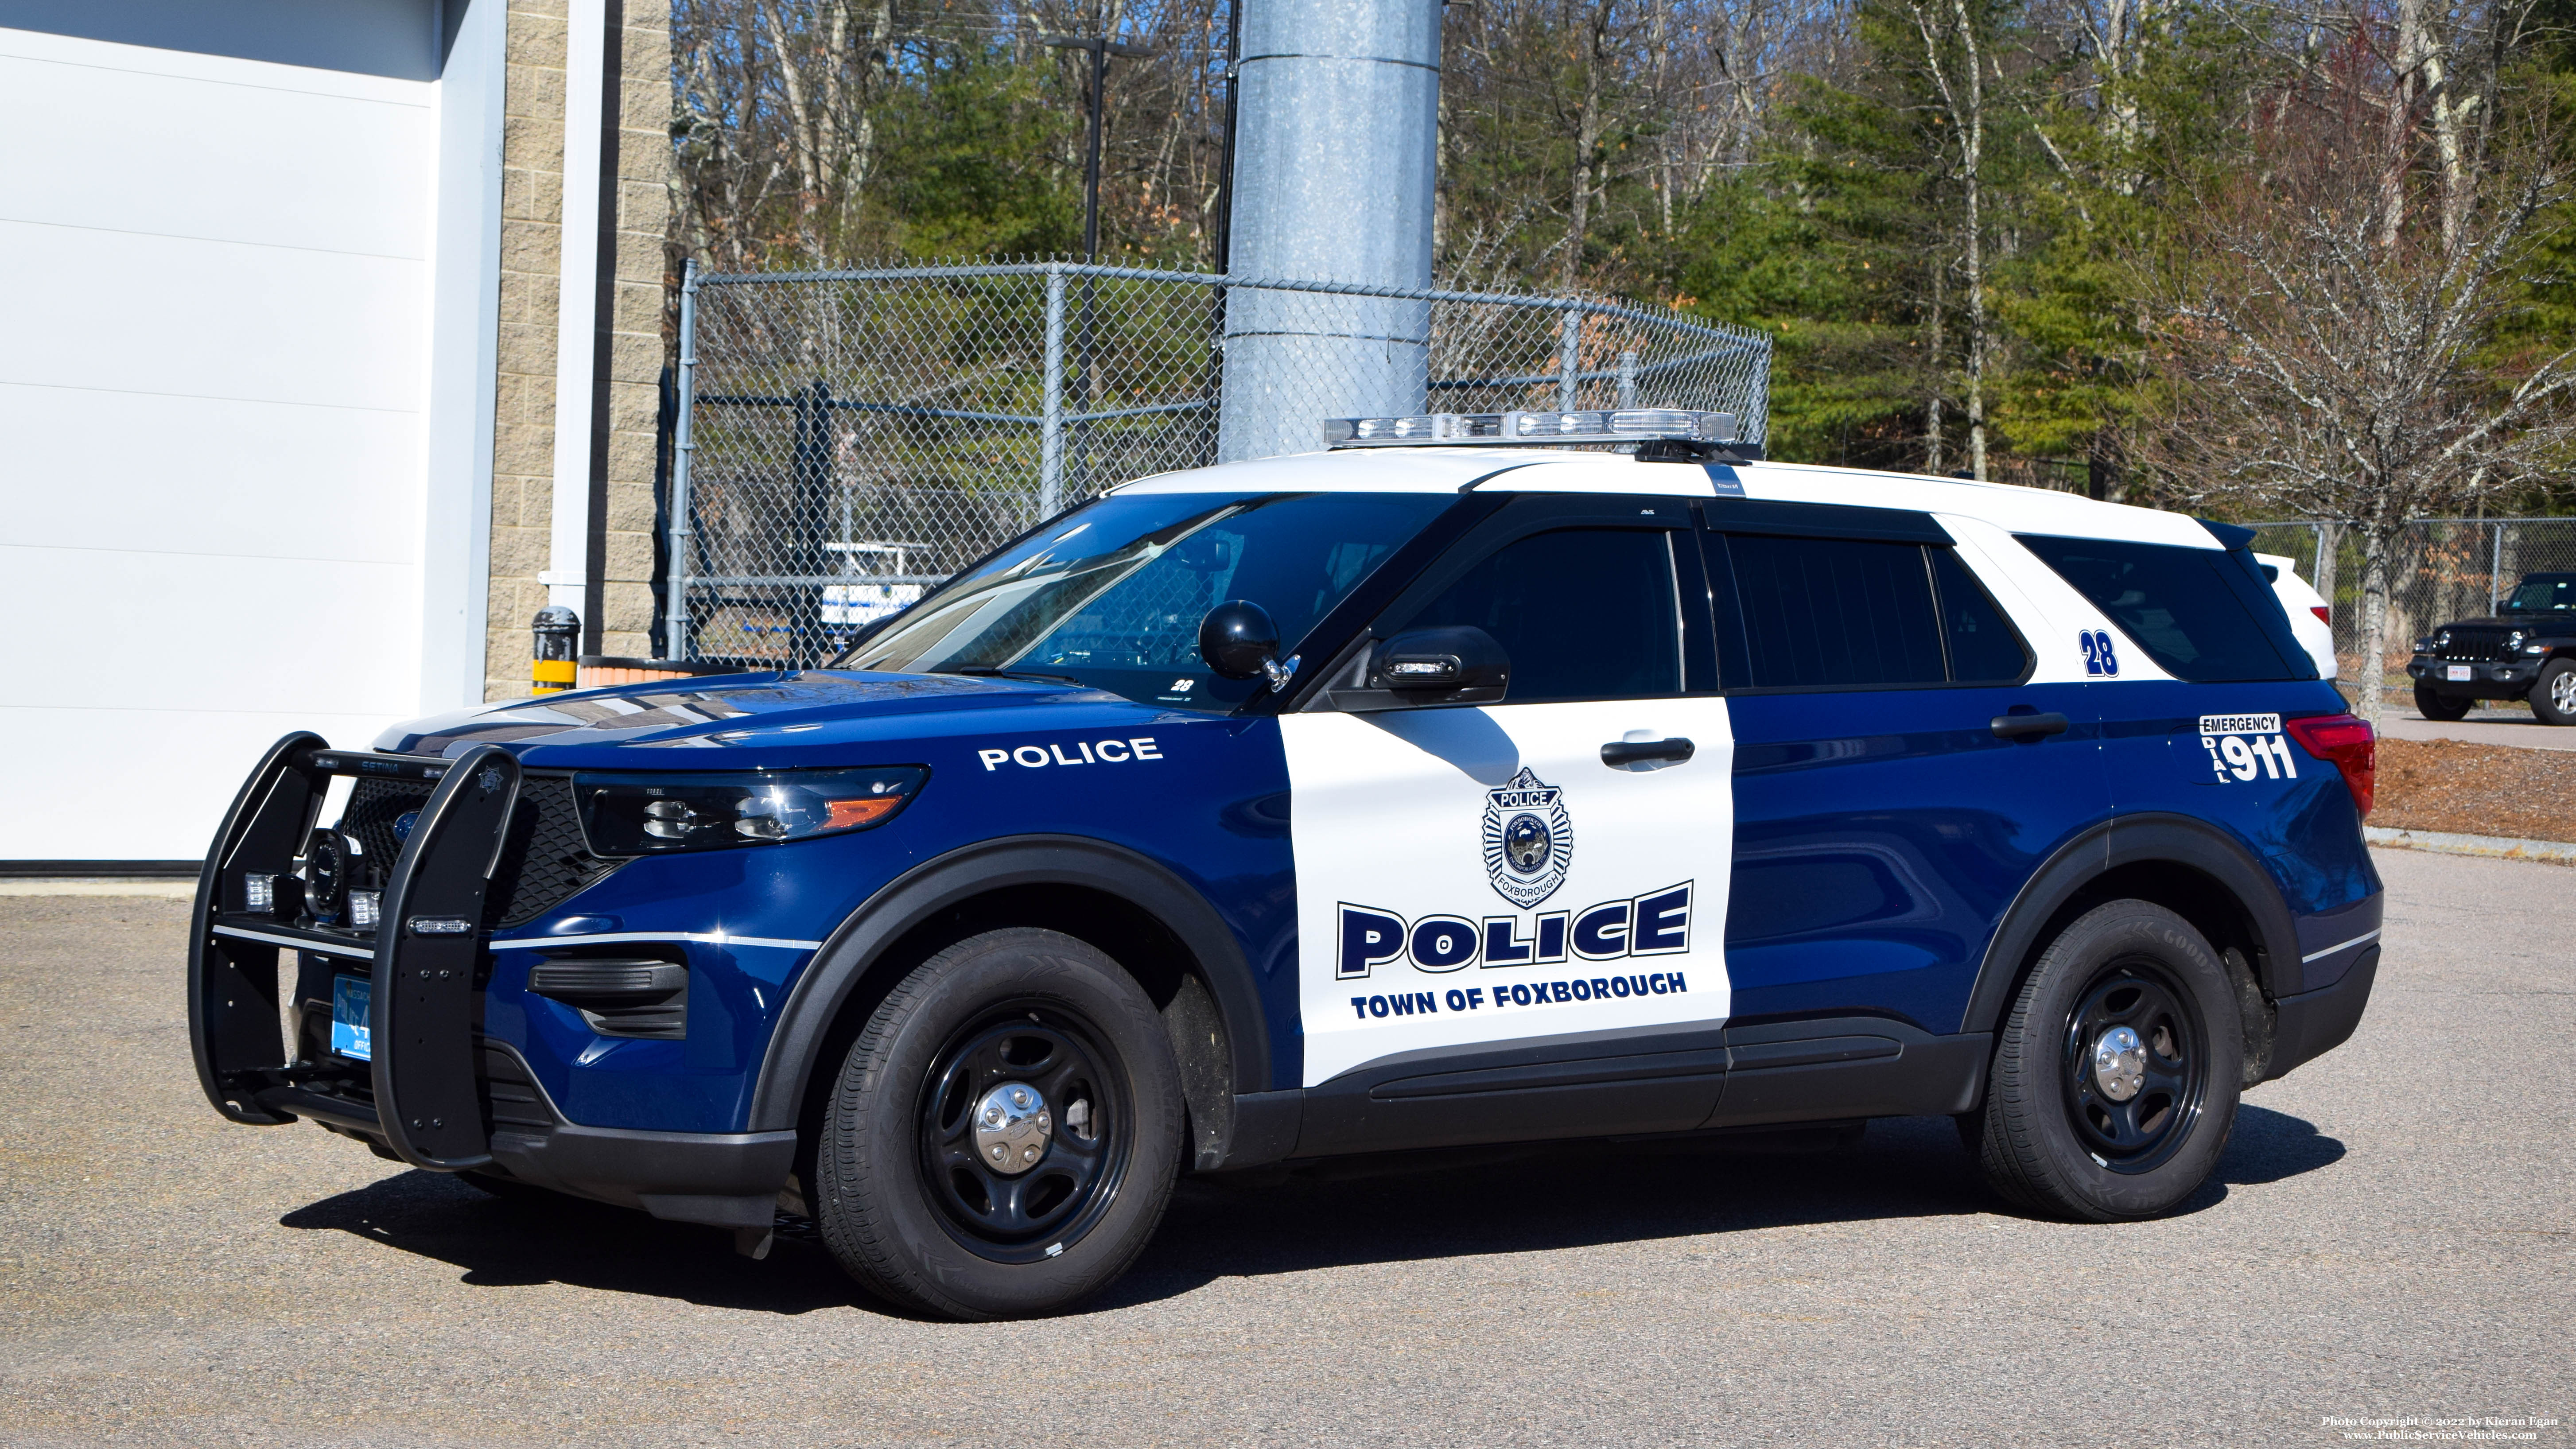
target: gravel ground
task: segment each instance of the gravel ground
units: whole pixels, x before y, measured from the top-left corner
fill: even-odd
[[[0,1282],[0,1443],[36,1445],[856,1444],[895,1443],[1690,1444],[2339,1443],[2327,1416],[2546,1415],[2536,1442],[2566,1444],[2576,1400],[2576,1186],[2557,1033],[2509,1028],[2569,1009],[2576,898],[2559,867],[2383,852],[2393,903],[2378,997],[2353,1044],[2248,1098],[2217,1180],[2170,1220],[2104,1228],[2043,1223],[1995,1211],[1979,1193],[1945,1120],[1878,1123],[1849,1154],[1765,1157],[1557,1149],[1516,1160],[1228,1188],[1188,1182],[1139,1270],[1086,1312],[1046,1322],[968,1327],[912,1321],[855,1304],[826,1257],[793,1243],[759,1264],[731,1256],[715,1234],[574,1204],[519,1207],[384,1161],[313,1128],[237,1129],[213,1118],[192,1080],[181,999],[181,901],[18,896],[0,905]]]

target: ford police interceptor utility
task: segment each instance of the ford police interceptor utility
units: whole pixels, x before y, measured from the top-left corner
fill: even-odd
[[[1945,1113],[2002,1197],[2036,1212],[2098,1222],[2164,1213],[2204,1183],[2227,1140],[2240,1095],[2347,1039],[2375,979],[2383,897],[2359,829],[2372,792],[2372,738],[2302,651],[2238,528],[2018,487],[1760,462],[1722,414],[1632,412],[1350,420],[1335,450],[1147,477],[1050,520],[879,625],[829,669],[666,681],[484,707],[392,729],[365,752],[290,734],[251,773],[204,867],[190,952],[192,1040],[205,1093],[234,1122],[314,1121],[401,1161],[511,1191],[554,1190],[729,1229],[756,1255],[783,1214],[811,1219],[843,1268],[884,1298],[966,1320],[1055,1310],[1117,1277],[1153,1233],[1176,1175],[1443,1145],[1692,1134]],[[1633,445],[1626,452],[1521,447],[1529,437]]]

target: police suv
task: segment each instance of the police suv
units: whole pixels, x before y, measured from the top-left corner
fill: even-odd
[[[1147,477],[1048,521],[878,626],[830,668],[625,686],[489,706],[391,729],[367,752],[290,734],[250,774],[204,866],[189,957],[192,1042],[206,1095],[233,1122],[313,1121],[413,1166],[730,1228],[757,1255],[779,1221],[806,1218],[864,1288],[928,1313],[976,1320],[1057,1310],[1117,1277],[1152,1235],[1176,1176],[1367,1152],[1588,1137],[1644,1138],[1947,1114],[2001,1196],[2038,1213],[2102,1222],[2167,1212],[2205,1182],[2226,1143],[2240,1095],[2346,1040],[2373,986],[2383,899],[2359,829],[2372,797],[2373,739],[2303,652],[2238,528],[2018,487],[1761,462],[1724,415],[1641,410],[1347,420],[1330,451]]]

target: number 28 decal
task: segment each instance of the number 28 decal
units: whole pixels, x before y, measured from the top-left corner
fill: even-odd
[[[2084,657],[2085,671],[2088,676],[2115,676],[2120,672],[2113,637],[2108,631],[2088,631],[2079,632],[2079,645]]]

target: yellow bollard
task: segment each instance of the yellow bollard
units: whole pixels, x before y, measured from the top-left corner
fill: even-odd
[[[550,606],[539,611],[533,621],[534,645],[532,671],[532,694],[544,694],[571,690],[576,684],[580,624],[576,612],[564,606]]]

